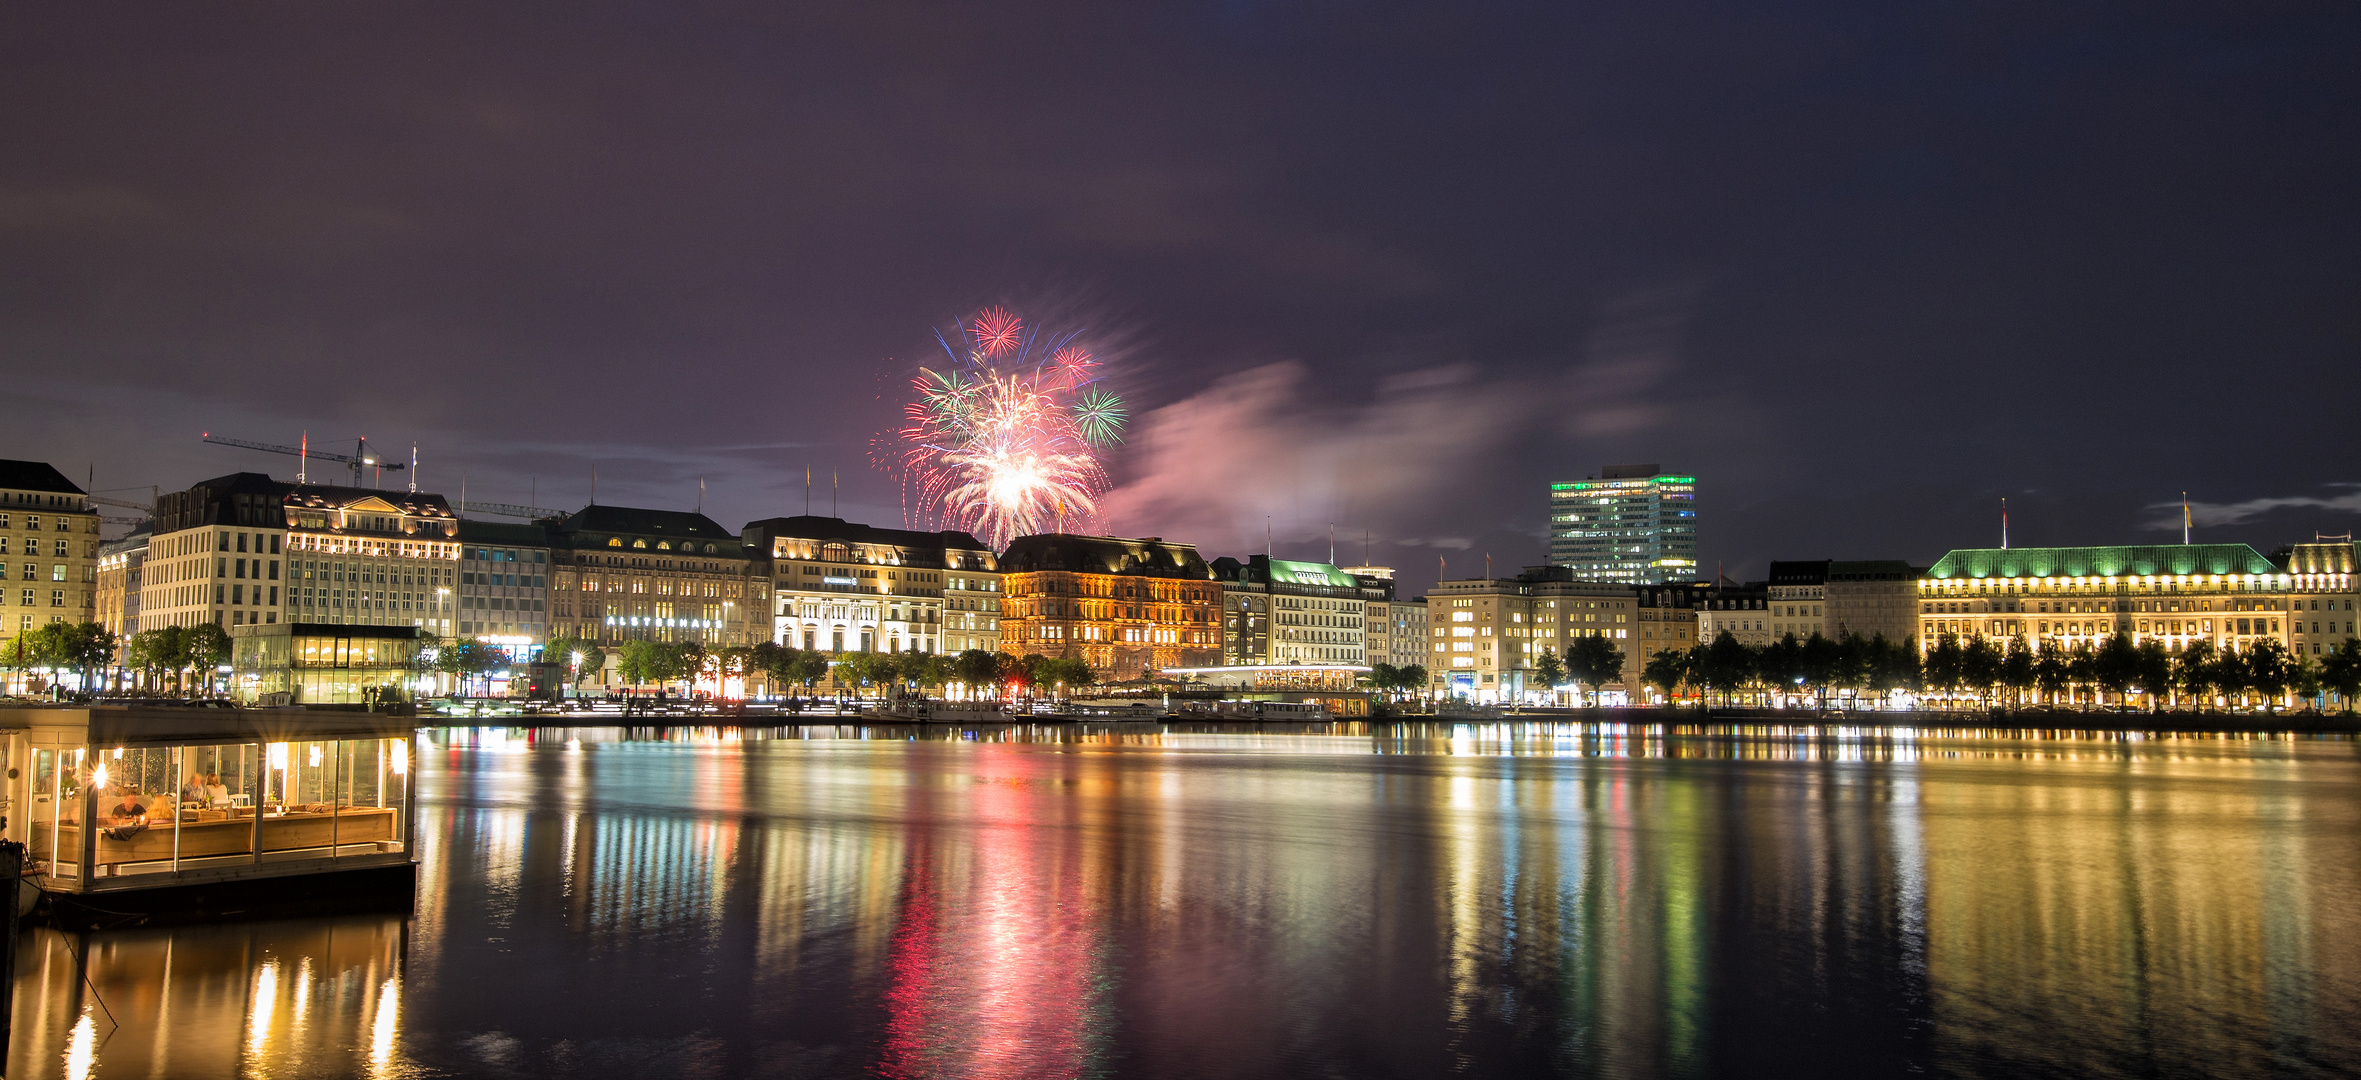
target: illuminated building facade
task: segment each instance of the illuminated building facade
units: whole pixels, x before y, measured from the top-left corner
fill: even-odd
[[[1362,665],[1367,661],[1367,607],[1391,598],[1391,579],[1359,576],[1329,564],[1274,559],[1266,555],[1254,555],[1244,562],[1227,557],[1215,560],[1210,567],[1222,590],[1221,643],[1223,664]]]
[[[0,571],[4,571],[6,593],[0,595],[0,645],[24,632],[52,622],[80,623],[94,620],[99,518],[82,490],[47,463],[0,459]]]
[[[280,482],[260,473],[237,473],[161,496],[142,576],[141,629],[209,623],[225,627],[286,622],[416,628],[439,636],[451,633],[451,597],[459,551],[457,522],[441,495]]]
[[[1670,584],[1636,588],[1636,648],[1630,650],[1641,662],[1661,651],[1685,652],[1699,643],[1699,609],[1714,590],[1704,584]]]
[[[1773,561],[1764,584],[1768,631],[1772,641],[1793,633],[1800,641],[1816,633],[1833,640],[1850,634],[1869,639],[1881,634],[1894,643],[1912,640],[1917,632],[1915,584],[1920,571],[1905,562],[1890,560]]]
[[[961,531],[925,532],[879,528],[834,518],[804,515],[751,522],[741,531],[746,548],[768,559],[772,641],[802,649],[835,652],[857,651],[951,653],[972,649],[997,652],[1000,638],[1000,586],[996,555],[981,541]]]
[[[1436,692],[1480,702],[1512,702],[1551,691],[1531,676],[1543,651],[1562,655],[1575,638],[1606,637],[1624,655],[1623,675],[1606,689],[1617,694],[1635,686],[1644,658],[1637,646],[1639,590],[1631,586],[1578,579],[1570,569],[1558,566],[1528,567],[1516,578],[1443,581],[1427,596],[1430,685]]]
[[[1606,466],[1598,478],[1550,485],[1551,563],[1572,570],[1577,580],[1643,584],[1661,584],[1694,579],[1697,569],[1697,509],[1695,476],[1665,474],[1656,464]]]
[[[126,638],[139,631],[141,579],[154,523],[146,520],[124,537],[100,543],[97,561],[95,603],[97,623],[119,638]]]
[[[1767,645],[1776,639],[1770,629],[1768,589],[1762,582],[1735,586],[1712,586],[1701,590],[1696,610],[1697,643],[1710,643],[1727,632],[1741,644],[1752,646]]]
[[[700,513],[592,505],[549,526],[552,623],[566,636],[610,644],[634,640],[701,642],[710,646],[748,645],[770,639],[770,582],[739,537]]]
[[[1923,570],[1900,560],[1838,560],[1829,562],[1823,589],[1826,600],[1827,632],[1833,638],[1849,634],[1865,638],[1881,636],[1894,643],[1909,643],[1917,631],[1916,583]]]
[[[2352,634],[2356,590],[2351,543],[2297,545],[2286,550],[2282,565],[2245,544],[2209,544],[1952,550],[1918,581],[1921,645],[1949,636],[2022,639],[2040,648],[2095,645],[2120,632],[2139,644],[2154,640],[2176,654],[2201,641],[2220,649],[2243,651],[2262,641],[2274,641],[2294,652],[2322,656]]]
[[[1431,661],[1427,651],[1427,603],[1424,597],[1370,601],[1366,609],[1366,653],[1372,665],[1381,662],[1400,667],[1411,665],[1429,665]]]
[[[1065,534],[1042,534],[1016,538],[999,561],[1003,589],[1002,652],[1083,659],[1106,679],[1134,679],[1170,668],[1210,667],[1220,662],[1222,587],[1194,547],[1153,538],[1133,539]]]
[[[514,660],[531,660],[549,640],[551,547],[547,525],[502,523],[461,520],[459,536],[461,543],[456,602],[457,637],[477,639],[501,648]]]

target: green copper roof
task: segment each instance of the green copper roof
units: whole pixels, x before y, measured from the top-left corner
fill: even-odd
[[[2281,569],[2249,545],[2241,544],[2117,546],[1952,550],[1926,572],[1929,578],[2107,577],[2114,576],[2279,574]]]
[[[1270,572],[1274,583],[1335,587],[1348,589],[1357,587],[1357,579],[1329,564],[1269,559]]]

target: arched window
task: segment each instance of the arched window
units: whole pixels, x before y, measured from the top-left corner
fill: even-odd
[[[668,541],[660,541],[657,546],[658,550],[671,550],[671,546]]]
[[[607,540],[607,546],[612,547],[621,547],[623,542],[618,536]]]
[[[635,549],[645,549],[647,546],[645,539],[639,539],[633,541],[631,546]]]

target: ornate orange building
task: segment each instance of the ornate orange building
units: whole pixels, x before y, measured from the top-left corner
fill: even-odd
[[[999,560],[1003,583],[1002,651],[1084,659],[1105,679],[1130,680],[1168,668],[1212,666],[1220,662],[1221,587],[1192,545],[1168,543],[1159,538],[1133,539],[1062,534],[1045,534],[1016,538]]]

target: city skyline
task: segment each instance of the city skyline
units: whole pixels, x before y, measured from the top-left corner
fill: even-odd
[[[1255,551],[1269,517],[1282,557],[1317,552],[1331,521],[1421,584],[1435,559],[1541,562],[1546,509],[1524,493],[1598,461],[1662,461],[1713,479],[1718,494],[1699,562],[1756,577],[1772,558],[1933,558],[1964,535],[1996,533],[2003,496],[2019,543],[2111,543],[2176,532],[2181,491],[2199,503],[2199,539],[2257,543],[2349,529],[2361,502],[2336,422],[2272,400],[2232,436],[2218,395],[2187,392],[2251,370],[2270,388],[2348,365],[2361,336],[2343,312],[2361,279],[2360,148],[2311,134],[2355,127],[2350,12],[1963,13],[1939,26],[1906,12],[1796,12],[1786,35],[1760,36],[1744,14],[1637,7],[1544,13],[1371,8],[1345,33],[1315,9],[808,14],[678,10],[654,39],[632,17],[588,21],[560,48],[536,24],[491,12],[383,26],[371,13],[327,9],[251,23],[183,13],[32,12],[2,78],[10,100],[60,103],[10,114],[14,164],[0,176],[0,348],[13,359],[11,448],[107,487],[180,486],[259,463],[196,439],[205,430],[258,441],[421,446],[429,485],[475,498],[586,502],[595,467],[603,500],[688,509],[703,476],[708,510],[742,520],[800,511],[803,467],[841,475],[846,516],[888,522],[904,508],[868,455],[940,324],[992,303],[1088,328],[1135,423],[1109,461],[1108,533],[1194,536],[1211,551]]]

